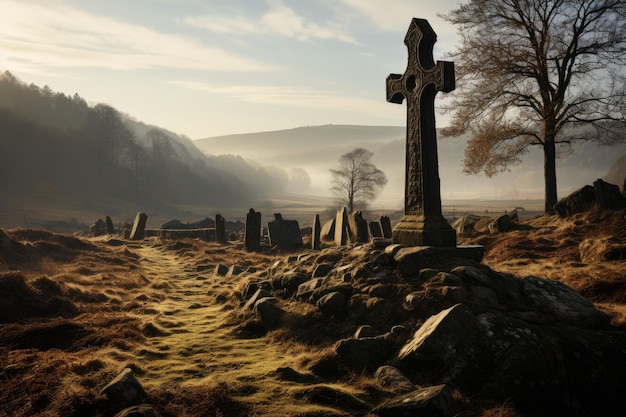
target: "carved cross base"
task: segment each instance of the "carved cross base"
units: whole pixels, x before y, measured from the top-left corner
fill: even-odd
[[[442,216],[426,217],[423,215],[404,215],[393,231],[392,236],[393,243],[401,244],[405,246],[423,246],[446,247],[456,247],[456,232]]]

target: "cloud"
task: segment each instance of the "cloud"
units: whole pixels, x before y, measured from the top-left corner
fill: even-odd
[[[454,27],[440,18],[437,14],[444,14],[458,6],[458,0],[439,0],[434,4],[425,5],[426,1],[404,0],[340,0],[340,3],[358,14],[380,30],[394,32],[405,33],[412,17],[427,19],[439,37],[437,47],[447,51],[451,51],[456,41],[456,31]]]
[[[331,21],[327,21],[321,24],[308,20],[299,14],[293,9],[286,6],[279,0],[272,0],[268,1],[270,7],[268,11],[256,18],[247,17],[242,14],[189,16],[181,20],[187,25],[213,32],[225,34],[266,35],[294,39],[304,42],[309,42],[313,40],[333,40],[353,44],[358,44],[355,38],[348,34],[342,24]]]
[[[169,84],[175,85],[194,90],[212,93],[252,103],[291,106],[325,110],[334,109],[346,111],[362,112],[373,116],[393,118],[397,116],[396,106],[392,106],[383,100],[372,100],[356,97],[346,97],[332,92],[314,89],[306,87],[255,85],[231,85],[225,86],[192,81],[170,81]]]
[[[164,33],[145,27],[104,16],[100,16],[62,5],[38,4],[1,0],[2,9],[9,12],[0,14],[0,67],[28,71],[37,67],[56,68],[103,68],[117,70],[134,70],[152,68],[170,68],[218,71],[275,71],[277,67],[232,54],[219,48],[205,45],[196,40],[178,35]]]

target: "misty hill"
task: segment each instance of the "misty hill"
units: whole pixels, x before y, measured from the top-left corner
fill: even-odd
[[[325,125],[266,132],[223,136],[200,139],[194,142],[201,150],[210,155],[233,154],[268,165],[272,165],[292,173],[306,173],[310,179],[310,185],[303,187],[300,182],[296,188],[292,186],[293,177],[289,179],[288,190],[321,195],[329,195],[330,179],[329,169],[335,167],[340,156],[358,147],[363,147],[374,153],[373,162],[386,173],[389,182],[376,204],[388,207],[400,207],[403,201],[404,183],[405,128],[396,126],[371,126]],[[522,164],[512,167],[510,171],[492,178],[481,176],[469,176],[463,173],[463,159],[467,138],[443,138],[440,134],[438,144],[442,196],[443,200],[467,199],[543,199],[543,158],[540,148],[533,149],[524,156]],[[573,152],[561,155],[557,163],[557,177],[560,196],[564,195],[598,178],[603,178],[616,159],[626,152],[626,145],[604,147],[589,142],[574,145]]]
[[[213,207],[244,207],[264,193],[284,191],[287,173],[249,164],[237,156],[208,157],[200,151],[190,139],[158,127],[147,125],[104,104],[90,106],[80,95],[69,96],[54,92],[47,86],[41,88],[33,84],[26,85],[7,71],[0,75],[0,187],[3,199],[0,203],[0,215],[25,206],[42,211],[55,207],[59,210],[72,208],[112,213],[118,208],[147,211],[173,215],[188,206]]]

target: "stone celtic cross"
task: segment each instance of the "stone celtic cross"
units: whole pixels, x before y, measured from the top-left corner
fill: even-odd
[[[393,241],[408,246],[434,246],[443,247],[456,245],[456,233],[442,216],[437,150],[434,102],[437,91],[449,92],[455,89],[454,63],[450,62],[438,61],[434,63],[432,53],[436,35],[427,20],[413,18],[404,41],[408,49],[408,64],[404,74],[390,74],[386,79],[387,101],[400,104],[406,99],[407,105],[405,194],[405,207],[404,216],[393,231]]]

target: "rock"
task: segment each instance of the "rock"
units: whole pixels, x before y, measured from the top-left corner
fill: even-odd
[[[214,269],[214,275],[222,276],[226,276],[229,271],[229,268],[226,266],[222,264],[217,264]]]
[[[374,337],[376,336],[376,332],[373,326],[369,325],[361,325],[356,331],[353,337],[357,339],[369,337]]]
[[[339,292],[343,294],[346,300],[350,298],[352,294],[353,288],[350,284],[335,282],[337,281],[331,282],[325,282],[322,286],[315,289],[309,298],[309,302],[316,303],[320,299],[326,295],[335,292]]]
[[[462,301],[470,297],[474,303],[484,305],[484,308],[481,310],[488,309],[495,309],[499,307],[499,301],[497,295],[495,291],[488,287],[482,286],[470,286],[468,295],[464,287],[454,287],[459,288],[465,292],[464,294],[457,293],[456,296],[459,297],[459,301]]]
[[[559,345],[548,329],[514,318],[499,314],[487,313],[478,316],[478,329],[475,348],[477,352],[472,363],[475,368],[472,372],[465,372],[469,377],[468,386],[475,385],[475,380],[482,380],[494,398],[509,398],[516,404],[516,408],[521,407],[530,415],[571,415],[561,408],[568,403],[568,376]]]
[[[264,298],[271,298],[272,294],[268,291],[264,289],[260,288],[259,288],[245,304],[243,309],[254,309],[256,302]]]
[[[394,258],[397,253],[400,249],[404,248],[404,246],[400,244],[393,244],[386,247],[385,246],[384,252],[390,256],[390,257]]]
[[[458,304],[450,308],[442,311],[438,314],[430,317],[416,332],[413,337],[400,351],[398,355],[399,360],[410,373],[416,372],[425,373],[431,372],[436,375],[445,371],[449,376],[457,371],[455,368],[463,358],[465,349],[477,327],[477,321],[473,314],[462,304]]]
[[[457,411],[450,390],[444,385],[433,386],[425,387],[391,399],[384,402],[373,409],[372,414],[382,417],[451,417],[456,415]]]
[[[333,265],[329,263],[319,263],[321,264],[317,264],[313,272],[312,277],[312,278],[325,277],[334,269]]]
[[[444,299],[450,303],[454,305],[455,304],[466,302],[470,299],[470,294],[465,286],[442,286],[441,289],[441,293]],[[472,299],[471,301],[475,302],[479,300]],[[490,289],[483,287],[484,288],[491,291]],[[494,294],[492,290],[493,295]]]
[[[579,253],[582,262],[589,263],[626,259],[626,244],[614,237],[603,237],[605,238],[593,239],[585,239],[579,246]]]
[[[254,310],[257,317],[265,328],[270,329],[276,328],[279,324],[282,316],[284,314],[284,310],[275,304],[276,300],[275,298],[272,300],[273,297],[266,297],[268,298],[263,298],[256,302],[254,306]]]
[[[414,292],[415,293],[410,293],[405,296],[404,302],[404,306],[409,310],[418,310],[422,304],[421,300],[420,293]]]
[[[335,344],[335,351],[345,365],[357,371],[366,370],[373,370],[386,361],[390,353],[388,343],[383,336],[356,339],[350,338],[341,340]]]
[[[464,215],[455,221],[451,225],[456,232],[458,237],[466,237],[471,236],[475,229],[477,222],[484,218],[479,216],[473,215]]]
[[[484,268],[473,266],[459,266],[452,269],[451,273],[464,279],[466,279],[473,283],[476,283],[480,285],[488,286],[493,282],[493,277],[489,273],[489,271]]]
[[[396,393],[407,393],[416,389],[415,385],[398,369],[392,366],[385,365],[378,368],[374,374],[374,378],[379,382],[379,384],[387,389]]]
[[[259,282],[250,279],[244,284],[244,288],[241,292],[241,294],[244,300],[248,300],[259,288]]]
[[[342,371],[341,366],[339,362],[339,358],[335,355],[324,355],[313,362],[309,367],[310,370],[313,374],[323,378],[328,378],[328,379],[341,377]]]
[[[553,320],[566,324],[575,325],[582,327],[592,327],[602,325],[608,323],[608,317],[603,313],[597,310],[591,302],[579,294],[571,288],[561,283],[543,279],[532,276],[528,276],[520,280],[523,293],[529,305],[530,305]]]
[[[309,279],[307,275],[296,271],[291,271],[282,275],[280,279],[280,284],[281,288],[285,290],[288,296],[293,295],[297,291],[299,286],[304,283]]]
[[[398,268],[403,276],[407,277],[418,274],[420,270],[424,268],[432,256],[434,251],[442,248],[434,248],[427,246],[415,246],[411,247],[405,247],[398,250],[394,256],[394,260]]]
[[[562,199],[555,204],[554,209],[559,216],[563,217],[567,217],[577,213],[583,212],[591,208],[596,201],[596,196],[594,187],[587,185],[582,188],[572,193],[568,196]]]
[[[151,405],[145,404],[141,404],[136,406],[130,407],[123,410],[116,414],[115,413],[115,417],[162,417]]]
[[[344,312],[346,304],[346,299],[343,293],[339,292],[332,292],[323,296],[318,300],[316,304],[320,311],[326,316],[331,317]]]
[[[371,296],[377,298],[389,298],[395,295],[396,291],[393,285],[387,284],[379,284],[381,283],[370,286],[367,291]]]
[[[146,397],[146,393],[136,378],[131,368],[125,368],[119,375],[100,391],[102,394],[106,395],[109,400],[115,403],[125,405],[131,405],[139,403]]]
[[[315,278],[303,283],[299,285],[296,294],[296,298],[306,300],[311,296],[316,289],[320,287],[325,282],[326,278],[319,277],[321,278]]]
[[[513,222],[510,216],[506,214],[498,217],[489,224],[488,228],[490,234],[494,234],[500,232],[500,233],[510,231],[513,227]]]
[[[310,384],[316,382],[316,376],[309,374],[301,373],[290,367],[278,367],[274,373],[276,374],[278,380],[289,381],[306,384]]]
[[[587,415],[602,415],[609,416],[622,414],[623,408],[623,397],[617,393],[626,392],[626,353],[624,349],[626,345],[626,333],[613,330],[602,331],[581,329],[570,326],[555,326],[552,330],[557,334],[558,342],[561,348],[562,365],[567,378],[568,388],[566,404],[570,404],[569,410],[565,410],[568,415],[573,415],[572,409],[582,408],[587,410]],[[579,411],[580,415],[586,414]]]
[[[618,186],[613,184],[607,183],[600,179],[593,182],[596,201],[602,210],[618,210],[626,207],[626,201],[622,195]]]

